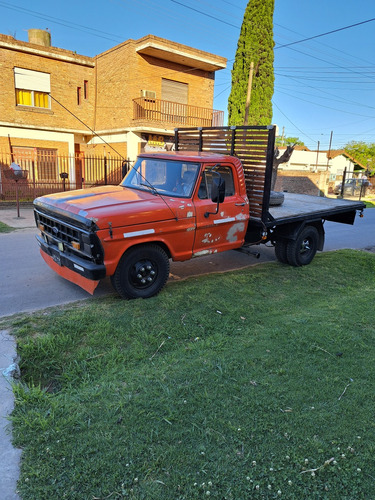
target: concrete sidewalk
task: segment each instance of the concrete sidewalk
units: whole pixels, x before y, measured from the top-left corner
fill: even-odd
[[[1,470],[0,479],[0,494],[2,500],[17,500],[20,498],[16,492],[20,464],[21,450],[13,447],[11,439],[11,428],[10,423],[7,418],[12,412],[14,405],[14,398],[12,389],[10,376],[17,367],[15,364],[16,358],[16,347],[14,339],[6,330],[0,330],[0,344],[1,348],[0,359],[0,466]]]
[[[14,407],[14,397],[11,385],[12,378],[10,376],[15,368],[16,355],[16,344],[14,338],[5,330],[0,330],[0,346],[1,350],[0,355],[0,467],[2,472],[0,475],[0,491],[2,500],[19,500],[20,498],[16,492],[20,464],[21,450],[13,447],[11,437],[11,426],[8,418]],[[17,207],[11,208],[0,209],[0,221],[17,230],[36,227],[32,208],[28,207],[20,207],[20,217],[18,217],[17,211]]]
[[[13,228],[19,229],[32,228],[36,228],[33,209],[30,206],[24,207],[21,206],[19,212],[21,217],[18,217],[17,212],[17,208],[15,205],[14,207],[0,208],[0,222],[2,222]]]

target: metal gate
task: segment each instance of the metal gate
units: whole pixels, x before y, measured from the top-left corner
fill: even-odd
[[[38,148],[13,148],[12,154],[0,154],[0,200],[16,201],[16,184],[7,173],[10,169],[10,164],[14,162],[20,165],[21,169],[27,172],[27,178],[18,180],[19,200],[24,201],[31,201],[39,196],[69,190],[104,185],[118,185],[130,168],[130,161],[120,157],[106,156],[87,156],[81,153],[73,155],[58,155],[56,150],[49,150]]]

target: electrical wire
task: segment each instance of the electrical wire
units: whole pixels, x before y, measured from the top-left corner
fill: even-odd
[[[220,19],[216,17],[199,10],[185,4],[177,0],[171,0],[171,2],[178,4],[186,8],[205,16],[210,18],[227,25],[233,27],[237,29],[239,29],[239,26],[233,24],[226,21]]]
[[[306,38],[286,44],[277,46],[276,45],[275,50],[282,48],[290,47],[290,46],[308,41],[325,36],[345,30],[368,23],[375,21],[375,17],[358,23],[353,24],[340,28],[326,32],[310,37]]]
[[[301,134],[309,139],[313,142],[318,142],[316,141],[310,137],[305,133],[296,125],[290,120],[290,119],[280,108],[273,100],[273,104],[286,119],[298,130]]]
[[[117,41],[122,40],[122,37],[86,26],[74,23],[70,21],[64,20],[60,18],[56,18],[36,11],[23,8],[0,1],[0,6],[18,12],[24,12],[34,17],[52,22],[72,29],[76,29],[80,31],[89,32],[91,35],[113,41]]]

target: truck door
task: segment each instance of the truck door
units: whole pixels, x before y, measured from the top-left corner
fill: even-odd
[[[209,254],[240,247],[243,244],[249,216],[249,208],[248,201],[239,195],[239,191],[238,180],[231,165],[223,163],[219,165],[206,165],[202,173],[201,178],[194,196],[194,201],[196,212],[196,231],[193,249],[193,257]],[[213,214],[216,210],[217,205],[211,201],[211,194],[212,178],[218,174],[213,173],[213,166],[215,172],[221,175],[225,182],[225,199],[219,206],[218,214]]]

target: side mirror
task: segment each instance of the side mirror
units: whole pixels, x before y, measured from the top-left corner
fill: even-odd
[[[203,216],[207,218],[211,215],[216,215],[219,210],[219,205],[224,201],[225,197],[225,181],[221,175],[216,172],[212,172],[217,175],[212,178],[211,191],[211,200],[213,203],[217,203],[216,212],[205,212]]]
[[[225,181],[220,174],[218,177],[214,177],[212,180],[211,193],[211,198],[212,202],[217,203],[221,203],[224,201],[225,197]]]

